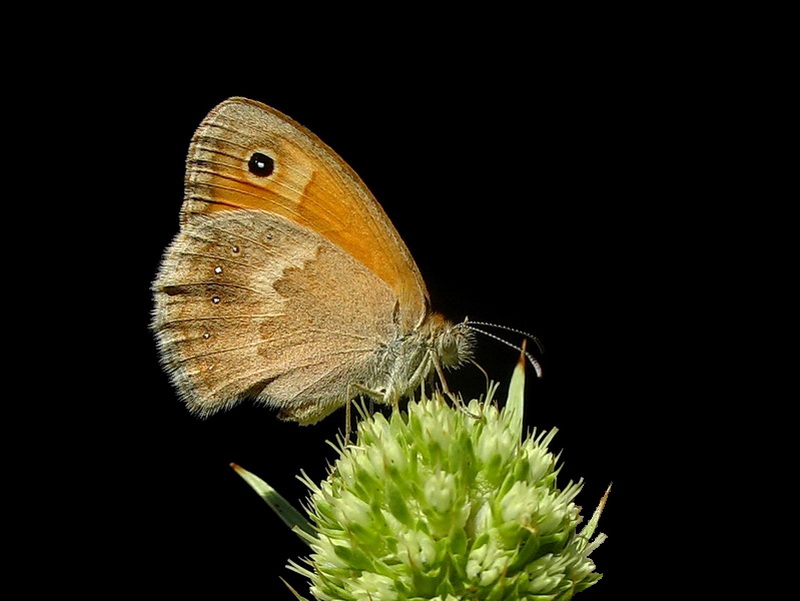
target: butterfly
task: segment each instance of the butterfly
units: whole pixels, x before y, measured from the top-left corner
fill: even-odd
[[[394,406],[437,373],[444,383],[443,369],[457,367],[471,359],[474,346],[473,329],[465,322],[453,323],[432,310],[424,280],[409,251],[382,208],[355,172],[314,134],[271,106],[236,96],[216,105],[197,128],[188,151],[184,201],[180,213],[180,230],[166,250],[153,286],[154,308],[151,322],[161,361],[183,401],[195,413],[205,417],[248,398],[278,409],[280,418],[304,424],[315,423],[360,394]]]

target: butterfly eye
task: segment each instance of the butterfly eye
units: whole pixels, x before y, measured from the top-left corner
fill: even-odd
[[[248,165],[249,171],[256,176],[263,177],[269,176],[274,171],[274,160],[270,157],[262,153],[256,152],[250,158]]]

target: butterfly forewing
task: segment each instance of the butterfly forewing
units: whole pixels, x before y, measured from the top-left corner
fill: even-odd
[[[208,215],[223,211],[255,208],[280,215],[323,236],[364,265],[392,289],[398,300],[399,322],[406,333],[420,324],[428,311],[428,297],[422,277],[408,250],[386,215],[361,180],[336,153],[306,129],[271,107],[247,99],[232,98],[217,106],[200,125],[192,141],[187,162],[186,197],[182,213],[182,223],[188,224],[199,215]],[[269,164],[253,162],[254,156],[269,159]]]

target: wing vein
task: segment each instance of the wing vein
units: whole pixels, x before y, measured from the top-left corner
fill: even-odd
[[[227,348],[225,349],[219,349],[177,359],[179,363],[186,363],[196,359],[206,358],[227,353],[239,351],[266,344],[270,341],[260,340],[259,341]],[[320,358],[324,358],[342,355],[361,354],[365,354],[372,351],[372,348],[353,348],[349,349],[342,349],[315,356]],[[284,350],[292,347],[285,347]],[[300,346],[299,344],[293,346]]]

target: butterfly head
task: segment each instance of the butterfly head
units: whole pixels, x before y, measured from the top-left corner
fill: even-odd
[[[428,319],[431,341],[435,352],[442,366],[455,368],[460,366],[471,359],[475,343],[473,332],[462,323],[454,324],[435,312]]]

